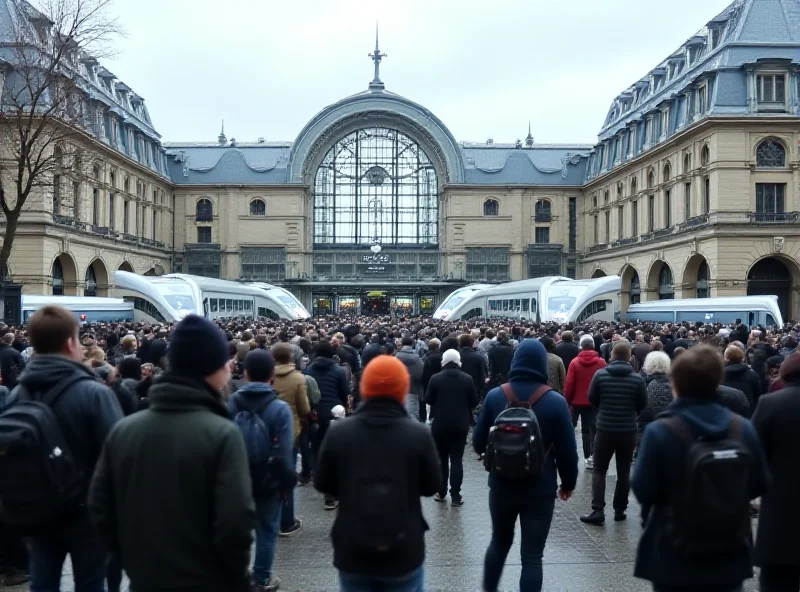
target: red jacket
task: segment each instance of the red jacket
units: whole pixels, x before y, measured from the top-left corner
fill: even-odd
[[[594,376],[597,371],[606,366],[606,363],[595,350],[582,350],[576,358],[571,362],[567,373],[565,390],[564,395],[569,406],[575,405],[580,406],[590,406],[588,395],[589,387]]]

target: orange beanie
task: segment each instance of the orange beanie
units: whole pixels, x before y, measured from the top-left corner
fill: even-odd
[[[369,362],[363,372],[360,384],[360,393],[364,399],[384,397],[396,399],[399,403],[404,403],[410,387],[410,379],[408,371],[405,365],[395,357],[386,355],[379,355]]]

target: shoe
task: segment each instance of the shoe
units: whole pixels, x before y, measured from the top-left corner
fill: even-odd
[[[585,465],[587,470],[593,470],[594,466],[593,459],[593,457],[591,456],[585,459]]]
[[[19,570],[15,570],[11,573],[6,575],[3,579],[3,585],[7,587],[16,586],[28,582],[30,578],[29,574],[27,572]]]
[[[463,506],[464,502],[463,497],[459,497],[455,498],[452,498],[451,505],[454,507],[459,507]]]
[[[580,517],[580,521],[587,524],[598,525],[604,524],[605,520],[605,516],[603,510],[593,510],[590,514],[586,515]]]
[[[479,454],[477,460],[479,461],[483,461],[485,458],[485,454]]]
[[[625,512],[616,512],[615,510],[614,517],[614,521],[618,522],[625,521],[627,517]]]
[[[262,588],[263,592],[277,592],[280,587],[280,581],[277,577],[272,576],[266,584],[264,584]]]
[[[309,477],[299,477],[298,480],[297,487],[302,487],[307,485],[311,482],[311,478]]]
[[[434,496],[434,500],[437,502],[444,502],[445,500],[446,495],[444,496],[443,496],[438,493],[437,492]]]
[[[327,511],[331,511],[336,509],[337,508],[339,503],[338,500],[333,500],[329,501],[326,501],[324,505],[324,509]]]
[[[287,529],[281,529],[278,536],[286,538],[292,537],[300,533],[302,529],[302,521],[298,518],[296,518],[293,525]]]

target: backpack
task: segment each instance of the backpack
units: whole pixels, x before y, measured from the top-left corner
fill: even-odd
[[[507,407],[497,417],[489,433],[484,461],[485,470],[505,478],[519,480],[540,477],[547,452],[542,441],[540,425],[532,407],[548,392],[553,389],[548,385],[542,385],[533,393],[528,401],[524,402],[518,399],[510,383],[504,383],[501,388],[507,400]]]
[[[260,498],[280,489],[285,471],[283,459],[279,458],[277,454],[278,445],[277,437],[272,435],[268,426],[262,417],[264,412],[278,397],[274,395],[270,396],[257,407],[250,407],[244,398],[238,394],[234,394],[233,401],[237,411],[234,417],[234,421],[242,434],[247,451],[254,498]]]
[[[732,413],[732,421],[727,434],[720,439],[704,439],[696,436],[692,427],[678,415],[661,419],[685,446],[685,479],[680,491],[676,491],[667,510],[667,535],[673,546],[688,557],[701,557],[718,555],[738,549],[750,543],[752,534],[749,513],[752,455],[743,443],[742,432],[743,419]]]
[[[39,534],[55,524],[78,514],[85,505],[88,477],[71,452],[53,408],[60,396],[80,380],[94,380],[90,375],[80,375],[55,385],[42,395],[30,392],[23,384],[18,387],[18,402],[0,415],[0,513],[4,521],[14,525],[26,534]]]

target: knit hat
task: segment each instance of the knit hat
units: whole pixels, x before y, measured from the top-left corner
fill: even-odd
[[[442,361],[441,363],[443,367],[449,363],[455,363],[459,368],[462,364],[460,354],[458,350],[447,350],[442,356]]]
[[[579,345],[581,349],[587,346],[595,347],[595,342],[592,336],[587,333],[580,338]]]
[[[190,314],[176,325],[172,333],[167,352],[169,367],[170,371],[181,375],[199,378],[203,378],[214,373],[228,363],[229,359],[227,342],[221,330],[215,324],[201,316]]]
[[[271,353],[267,350],[256,349],[247,353],[244,359],[244,369],[247,373],[248,377],[251,381],[260,382],[268,381],[274,374],[275,363]]]
[[[341,419],[339,418],[344,418],[346,414],[345,408],[341,405],[336,405],[336,406],[332,408],[331,412],[334,418]]]
[[[403,404],[410,388],[410,378],[406,366],[399,360],[393,356],[379,355],[369,362],[363,372],[360,385],[360,391],[363,399],[378,398],[392,398]]]

